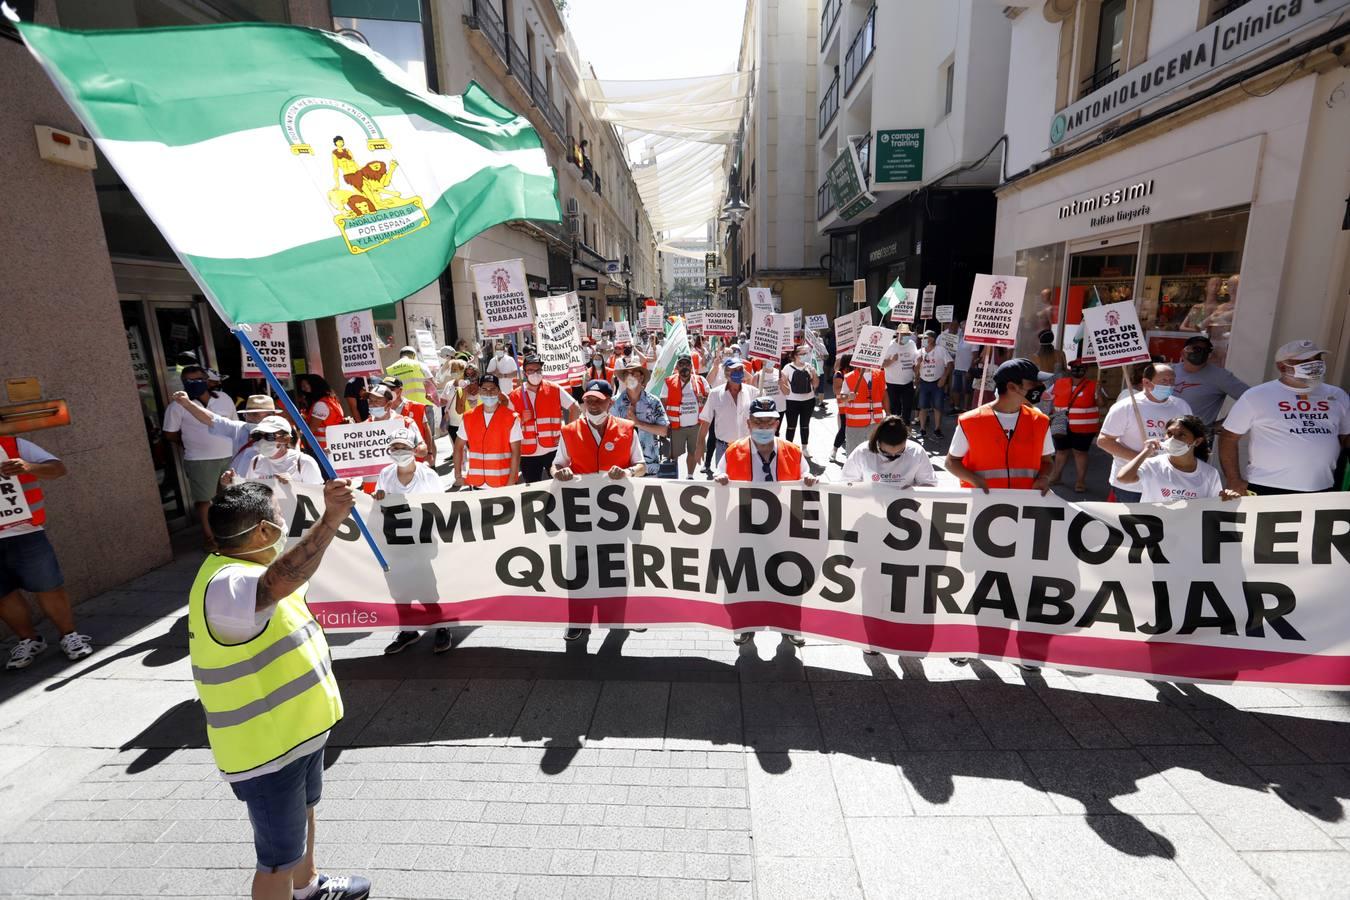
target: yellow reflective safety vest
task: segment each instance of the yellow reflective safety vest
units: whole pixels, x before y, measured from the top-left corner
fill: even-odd
[[[304,602],[305,587],[280,600],[264,630],[252,639],[236,644],[223,643],[211,633],[206,621],[204,604],[207,585],[228,567],[266,568],[260,564],[212,554],[203,563],[189,594],[189,652],[194,681],[205,712],[208,739],[218,768],[225,774],[242,774],[279,758],[300,745],[330,730],[343,716],[343,704],[331,666],[331,655],[322,630]]]
[[[429,403],[425,386],[425,377],[422,364],[415,359],[401,358],[386,368],[386,375],[397,378],[403,383],[403,395],[405,400],[424,405]]]

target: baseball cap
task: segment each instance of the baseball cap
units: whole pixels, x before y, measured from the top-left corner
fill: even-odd
[[[409,345],[405,345],[399,350],[400,355],[409,354],[416,354],[416,348]]]
[[[531,353],[525,356],[522,363],[522,367],[532,365],[542,365],[542,359],[537,354]]]
[[[268,395],[250,395],[245,402],[244,409],[245,412],[275,411],[276,408],[273,399]]]
[[[478,384],[480,387],[488,385],[496,386],[500,388],[500,384],[498,376],[494,374],[482,374],[478,380]]]
[[[736,358],[729,357],[723,361],[724,368],[728,370],[738,369],[744,367],[742,361]]]
[[[612,386],[608,381],[600,379],[594,379],[586,383],[583,398],[594,395],[606,399],[612,398],[613,394]]]
[[[409,430],[404,428],[400,428],[392,431],[388,436],[386,442],[386,447],[392,447],[395,443],[405,444],[412,449],[418,445],[418,437]]]
[[[382,379],[381,384],[382,384],[392,389],[401,389],[403,386],[403,382],[398,377],[389,376]]]
[[[222,382],[226,379],[218,371],[212,368],[207,368],[206,371],[207,377],[209,381]]]
[[[367,392],[367,396],[369,400],[381,400],[386,402],[392,402],[393,398],[393,391],[388,385],[381,383],[370,387]]]
[[[1035,362],[1025,358],[1014,358],[999,365],[994,374],[994,381],[996,385],[1001,385],[1016,382],[1041,380],[1041,372]]]
[[[1184,342],[1183,347],[1188,347],[1194,344],[1203,343],[1213,347],[1213,342],[1205,335],[1201,334],[1197,334],[1190,337]]]
[[[676,363],[685,362],[692,362],[692,358],[690,354],[686,353],[680,353],[676,358]]]
[[[440,358],[447,359],[454,357],[456,353],[455,349],[450,346],[446,345],[439,348],[438,355]]]
[[[749,406],[749,418],[779,418],[780,416],[775,403],[773,399],[761,397],[752,400]]]
[[[1308,339],[1300,339],[1286,343],[1278,349],[1275,355],[1275,362],[1290,361],[1302,361],[1327,352]]]
[[[284,418],[280,416],[267,416],[252,427],[250,434],[258,433],[285,434],[291,434],[291,427],[289,422]]]

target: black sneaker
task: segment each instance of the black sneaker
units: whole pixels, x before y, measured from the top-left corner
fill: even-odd
[[[581,638],[587,634],[587,629],[579,628],[570,628],[565,631],[564,639],[567,641],[575,641]]]
[[[387,645],[383,651],[385,655],[394,655],[400,653],[409,646],[419,640],[421,636],[421,632],[417,631],[401,631],[391,643]]]
[[[437,654],[443,653],[449,651],[452,645],[450,634],[447,628],[439,628],[435,630],[433,648],[433,652]]]
[[[865,650],[863,655],[872,656],[876,656],[880,655],[880,651],[870,650]]]
[[[753,632],[744,632],[734,636],[733,643],[738,646],[743,646],[752,640],[753,636]]]
[[[804,647],[806,643],[806,639],[798,635],[788,635],[786,636],[790,643],[797,647]]]
[[[309,900],[366,900],[370,895],[371,883],[367,878],[361,876],[349,875],[331,877],[320,874],[318,889],[310,896]]]
[[[949,658],[949,662],[957,666],[966,666],[970,664],[973,658],[967,657],[955,657]]]

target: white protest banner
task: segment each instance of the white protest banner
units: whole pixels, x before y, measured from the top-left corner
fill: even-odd
[[[1002,347],[1014,347],[1027,280],[1025,277],[981,274],[975,276],[971,297],[970,311],[967,317],[965,340],[972,344]]]
[[[28,522],[32,517],[32,512],[22,485],[16,476],[0,476],[0,534],[7,528]],[[0,461],[11,459],[4,450],[0,448]]]
[[[772,358],[777,359],[783,353],[790,352],[794,343],[793,319],[792,314],[758,311],[753,314],[753,324],[758,327],[772,329],[779,334],[779,353]]]
[[[910,323],[915,321],[918,299],[917,292],[912,289],[907,289],[900,287],[898,291],[893,294],[892,304],[890,308],[890,320],[894,322],[903,322]],[[894,289],[887,289],[889,294]]]
[[[533,320],[523,259],[510,259],[491,263],[471,265],[471,269],[487,335],[492,336],[511,333],[531,327]]]
[[[939,323],[949,323],[953,321],[954,315],[954,305],[937,305],[934,309],[934,316]]]
[[[807,328],[812,331],[821,331],[829,328],[829,320],[827,315],[821,314],[813,314],[806,317]]]
[[[864,308],[839,316],[834,320],[836,352],[841,353],[850,352],[856,344],[860,330],[863,326],[870,325],[870,308]]]
[[[799,334],[804,331],[803,325],[804,321],[803,311],[799,308],[791,311],[792,321],[793,335]]]
[[[705,310],[704,315],[703,333],[707,336],[735,337],[739,330],[739,312],[735,310]]]
[[[935,285],[929,284],[923,290],[921,296],[921,306],[919,315],[922,319],[926,320],[934,317],[934,309],[936,289]]]
[[[568,303],[568,294],[534,298],[537,312],[535,319],[536,352],[542,361],[544,378],[553,381],[567,381],[571,375],[580,376],[582,367],[576,351],[580,343],[576,322]]]
[[[853,350],[851,365],[858,368],[881,368],[883,355],[891,343],[894,333],[888,328],[868,324],[861,327],[857,343]]]
[[[380,504],[363,494],[355,502],[391,567],[388,573],[373,565],[350,520],[342,525],[311,582],[305,601],[321,625],[330,632],[507,623],[598,628],[709,626],[730,631],[771,629],[903,655],[983,658],[1152,678],[1350,689],[1350,619],[1344,615],[1350,556],[1344,537],[1350,514],[1338,493],[1188,501],[1171,505],[1073,503],[1033,491],[891,490],[880,484],[798,486],[774,484],[730,486],[597,476],[465,494],[425,494]],[[279,492],[292,543],[315,525],[323,510],[321,487],[290,484]]]
[[[438,348],[431,332],[423,329],[413,331],[415,345],[421,361],[435,367],[439,364]]]
[[[853,284],[852,299],[854,305],[861,305],[867,303],[866,279],[854,279]]]
[[[365,375],[382,374],[384,370],[380,360],[378,342],[371,311],[365,310],[334,317],[339,334],[342,373],[346,377]]]
[[[756,321],[751,329],[748,355],[752,358],[777,361],[780,357],[782,352],[782,333],[777,324],[775,313],[757,315]],[[760,324],[767,320],[768,324]]]
[[[1132,303],[1114,303],[1100,306],[1087,307],[1082,310],[1083,320],[1088,336],[1090,350],[1094,354],[1099,369],[1150,361],[1151,357],[1146,344],[1136,309]]]
[[[751,287],[747,289],[752,313],[774,313],[774,306],[771,288]]]
[[[954,358],[957,352],[959,344],[959,335],[952,332],[943,332],[938,335],[938,343],[948,355]]]
[[[289,333],[287,322],[265,322],[243,326],[262,359],[278,378],[289,378],[292,374]],[[248,378],[260,378],[263,374],[254,364],[251,356],[241,346],[242,362],[242,376]]]
[[[327,429],[327,453],[338,477],[354,477],[378,474],[385,466],[392,462],[387,450],[388,438],[395,432],[403,429],[403,422],[388,421],[333,425]]]
[[[614,339],[616,346],[627,345],[632,345],[633,337],[628,321],[624,320],[614,322]]]
[[[685,317],[685,323],[688,334],[703,334],[704,310],[694,310],[687,313]]]
[[[665,316],[663,306],[659,305],[645,307],[642,314],[642,329],[647,332],[655,333],[659,335],[664,332],[664,324]]]
[[[599,342],[605,339],[606,333],[603,328],[593,327],[590,330],[590,334],[592,341]]]

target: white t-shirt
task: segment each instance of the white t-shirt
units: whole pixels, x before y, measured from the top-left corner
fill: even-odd
[[[919,350],[920,361],[919,366],[920,378],[926,382],[937,382],[944,376],[947,365],[953,361],[951,357],[940,345],[935,345],[932,350]]]
[[[958,422],[949,445],[948,454],[957,459],[964,457],[971,449],[958,418]],[[995,411],[995,415],[1006,434],[1015,429],[1021,413],[1017,412],[1006,413]],[[1047,427],[1042,449],[1042,456],[1051,455],[1055,452],[1052,438]]]
[[[560,388],[559,390],[562,424],[566,424],[568,420],[567,414],[570,409],[578,405],[576,400],[569,389]],[[536,402],[537,391],[531,391],[527,383],[523,392],[528,408],[533,409]],[[555,452],[557,448],[547,448],[539,445],[533,453],[521,455],[527,457],[533,457],[544,456]]]
[[[930,460],[925,451],[915,442],[907,441],[899,459],[891,461],[871,451],[865,443],[857,447],[847,456],[839,481],[882,484],[901,488],[915,486],[936,486],[937,479]]]
[[[699,421],[712,423],[712,434],[717,440],[729,443],[741,438],[749,436],[748,419],[750,402],[759,396],[758,388],[743,382],[739,392],[734,399],[727,390],[727,385],[723,384],[712,390],[699,417]]]
[[[265,458],[260,456],[255,452],[242,472],[236,472],[239,481],[274,479],[277,474],[285,475],[293,482],[312,485],[323,485],[323,478],[317,462],[312,457],[291,448],[281,459]]]
[[[1169,420],[1176,417],[1191,414],[1192,410],[1188,403],[1175,395],[1160,403],[1153,400],[1142,390],[1134,395],[1148,434],[1142,434],[1128,393],[1117,400],[1106,414],[1099,433],[1114,437],[1124,446],[1136,452],[1142,449],[1147,439],[1166,440],[1166,425]],[[1136,487],[1118,482],[1118,473],[1129,461],[1113,457],[1109,481],[1113,487],[1127,491],[1134,491]]]
[[[700,408],[699,389],[703,389],[707,393],[706,384],[699,385],[702,377],[694,373],[687,384],[680,384],[680,409],[677,423],[673,423],[681,427],[689,427],[698,425]]]
[[[180,433],[183,446],[183,456],[185,460],[211,460],[228,459],[234,455],[236,449],[233,441],[229,436],[222,437],[210,433],[209,426],[202,424],[176,402],[169,404],[164,414],[163,431]],[[232,400],[226,394],[209,398],[205,408],[227,419],[238,419]]]
[[[973,361],[976,352],[978,348],[977,345],[970,343],[964,340],[963,331],[962,336],[957,345],[957,349],[954,362],[954,370],[959,371],[968,371]]]
[[[1178,500],[1212,499],[1218,497],[1222,489],[1222,484],[1218,470],[1204,461],[1196,460],[1197,466],[1195,472],[1184,472],[1173,465],[1167,456],[1160,455],[1144,460],[1138,471],[1138,483],[1132,487],[1141,492],[1141,502],[1170,502]]]
[[[1350,400],[1343,388],[1325,384],[1305,394],[1297,393],[1276,379],[1253,387],[1235,401],[1223,425],[1224,430],[1241,435],[1250,434],[1250,458],[1246,480],[1261,485],[1299,491],[1322,491],[1333,486],[1334,469],[1340,453],[1340,436],[1350,434]]]
[[[629,467],[645,462],[636,428],[634,432],[629,461]],[[571,461],[566,442],[561,440],[553,464],[556,468],[570,467]],[[603,435],[602,431],[587,421],[583,423],[589,430],[592,438],[598,446]]]
[[[499,358],[494,355],[487,365],[486,374],[493,374],[498,376],[500,389],[503,395],[507,395],[514,389],[518,367],[516,361],[507,353]]]
[[[416,462],[411,482],[405,485],[401,482],[398,475],[398,467],[396,463],[387,464],[377,476],[376,491],[384,491],[386,495],[395,495],[434,493],[440,493],[444,491],[439,475],[429,466],[421,462]]]
[[[26,462],[37,464],[56,461],[56,457],[24,438],[17,438],[16,443],[19,458]],[[0,539],[7,538],[44,530],[44,526],[34,525],[29,521],[6,526],[0,528]],[[17,489],[22,491],[16,476],[13,480]]]
[[[781,413],[786,409],[786,396],[781,392],[779,379],[782,369],[767,362],[764,367],[758,375],[758,380],[761,396],[772,398],[775,402],[777,410]]]
[[[216,573],[206,588],[204,596],[204,611],[208,627],[214,639],[231,644],[244,643],[260,634],[267,625],[274,611],[275,605],[260,610],[256,607],[258,584],[265,570],[249,566],[227,566]],[[325,745],[329,732],[325,732],[296,747],[281,757],[246,773],[221,775],[227,783],[236,783],[279,771],[292,762],[316,751]]]
[[[913,383],[914,377],[914,367],[920,352],[911,341],[907,340],[902,342],[893,342],[891,346],[887,348],[883,357],[884,372],[887,384],[902,385]]]

